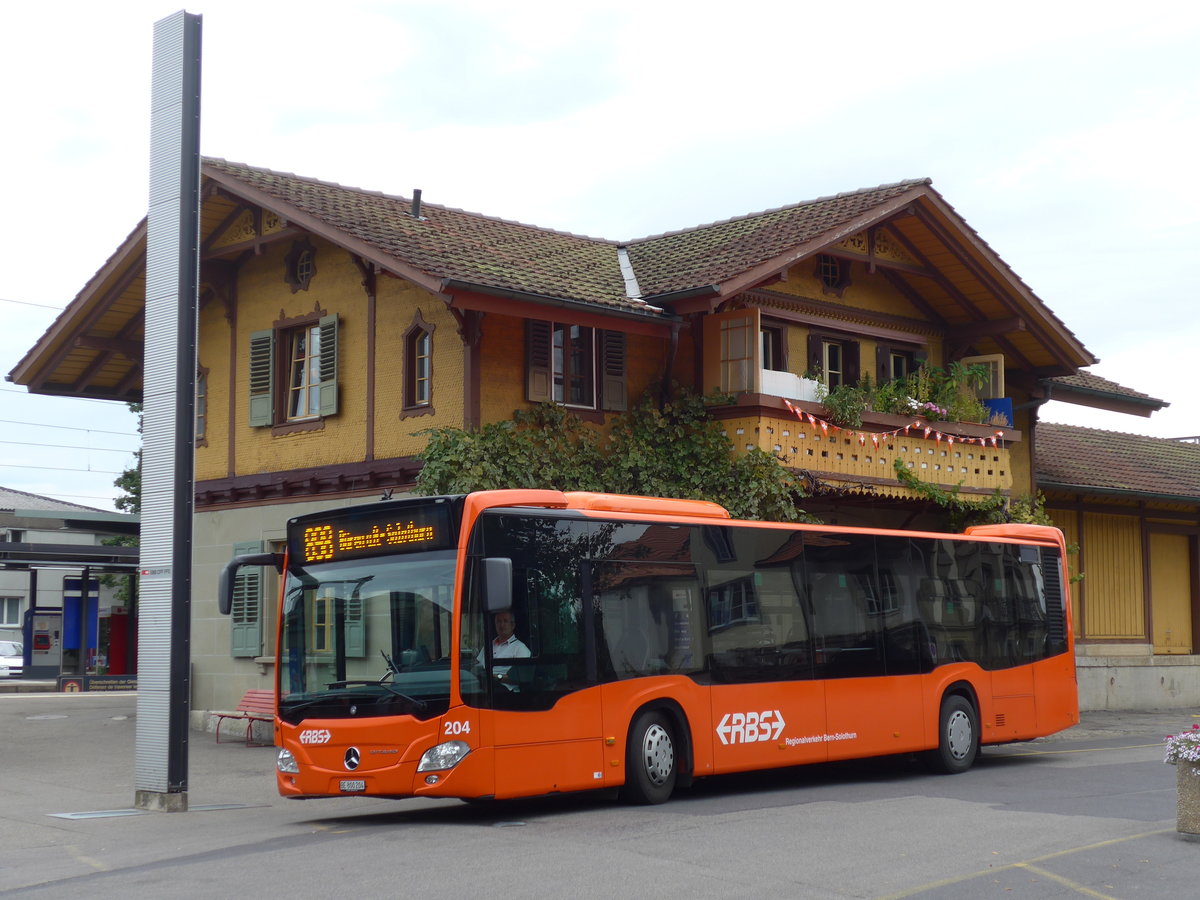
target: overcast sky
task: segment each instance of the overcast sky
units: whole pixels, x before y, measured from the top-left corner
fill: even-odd
[[[1194,173],[1200,142],[1200,3],[1008,3],[1002,4],[861,2],[850,4],[742,2],[722,5],[584,0],[545,2],[269,2],[204,0],[187,11],[203,15],[203,154],[405,196],[420,187],[427,201],[578,233],[621,240],[683,228],[844,191],[924,176],[1101,361],[1092,371],[1172,404],[1150,419],[1103,414],[1054,402],[1043,413],[1048,420],[1169,437],[1200,434],[1200,403],[1191,366],[1200,353],[1200,180]],[[124,0],[120,3],[9,4],[0,15],[0,80],[6,124],[0,155],[5,195],[0,223],[0,372],[7,374],[146,213],[149,97],[153,24],[180,9],[167,3]],[[35,397],[6,381],[0,388],[0,485],[106,509],[118,492],[110,484],[138,444],[133,418],[118,404]]]

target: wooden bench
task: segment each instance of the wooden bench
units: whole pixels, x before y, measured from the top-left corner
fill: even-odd
[[[217,712],[213,714],[216,719],[216,742],[220,744],[220,732],[222,723],[227,719],[235,719],[246,722],[245,742],[246,746],[265,746],[269,744],[254,740],[253,731],[255,722],[274,723],[275,709],[275,691],[266,689],[251,689],[246,691],[234,712]]]

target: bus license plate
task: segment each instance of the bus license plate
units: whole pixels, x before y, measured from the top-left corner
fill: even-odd
[[[366,785],[365,780],[342,780],[340,783],[340,790],[343,792],[358,792],[365,791]]]

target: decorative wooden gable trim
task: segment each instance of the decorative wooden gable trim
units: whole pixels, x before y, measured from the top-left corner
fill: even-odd
[[[845,254],[867,261],[869,269],[876,265],[907,269],[914,272],[927,273],[928,269],[921,261],[911,254],[906,249],[886,227],[879,227],[861,231],[829,247],[826,252],[833,254]]]
[[[255,248],[264,243],[299,233],[287,220],[273,212],[255,207],[239,206],[215,229],[203,246],[202,255],[227,255],[232,251]]]

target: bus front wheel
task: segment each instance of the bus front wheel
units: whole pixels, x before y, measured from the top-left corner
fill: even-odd
[[[942,774],[957,774],[967,771],[975,761],[979,748],[979,734],[978,717],[972,704],[960,695],[950,695],[943,700],[939,721],[939,744],[937,749],[928,751],[925,758],[931,769]]]
[[[622,797],[629,802],[644,804],[658,804],[666,801],[674,790],[677,774],[677,759],[672,726],[667,716],[659,710],[649,710],[637,716],[630,729],[627,742],[626,782],[622,790]]]

